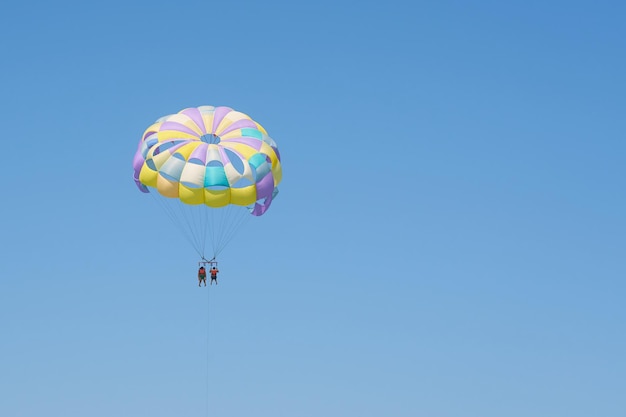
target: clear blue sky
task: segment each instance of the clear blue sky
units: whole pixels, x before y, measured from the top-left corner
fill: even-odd
[[[626,117],[626,6],[620,1],[391,1],[381,2],[334,1],[302,2],[11,2],[0,14],[0,117],[3,142],[0,241],[0,416],[15,417],[206,416],[207,294],[210,298],[209,412],[211,416],[362,417],[622,417],[626,409],[626,260]],[[285,172],[280,195],[266,216],[249,223],[220,257],[220,287],[197,289],[195,278],[197,256],[150,198],[138,192],[132,180],[131,161],[141,134],[156,118],[197,105],[227,105],[260,120],[280,147]]]

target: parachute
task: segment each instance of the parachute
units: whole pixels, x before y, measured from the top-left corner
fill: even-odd
[[[248,218],[263,215],[270,207],[278,192],[278,185],[282,178],[281,160],[277,145],[262,126],[247,115],[228,107],[201,106],[196,108],[187,108],[175,114],[163,117],[147,128],[139,142],[133,161],[134,180],[140,191],[154,195],[155,199],[186,237],[201,257],[205,260],[206,242],[211,241],[213,259],[221,252]]]

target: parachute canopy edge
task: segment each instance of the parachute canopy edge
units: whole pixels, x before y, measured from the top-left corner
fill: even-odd
[[[152,187],[161,195],[180,199],[182,204],[204,204],[210,207],[219,207],[230,204],[247,207],[251,214],[259,217],[268,210],[277,192],[277,187],[282,178],[281,158],[277,145],[262,126],[245,114],[225,106],[198,106],[184,109],[177,113],[160,118],[145,131],[138,145],[133,161],[134,181],[141,192],[150,194]],[[194,192],[189,196],[189,189],[206,188],[204,193]],[[218,192],[214,189],[219,185],[225,192]]]

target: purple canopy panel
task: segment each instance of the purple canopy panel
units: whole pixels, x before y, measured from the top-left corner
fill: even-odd
[[[238,137],[236,138],[232,138],[225,141],[224,142],[224,146],[228,143],[239,143],[244,144],[258,151],[261,149],[263,142],[255,138],[242,137]]]
[[[251,120],[247,119],[243,119],[237,121],[233,123],[220,133],[220,135],[224,135],[227,133],[237,129],[246,128],[252,128],[257,129],[257,125]]]
[[[256,185],[257,199],[263,199],[261,198],[271,197],[273,191],[275,187],[273,175],[270,170]]]
[[[190,161],[192,159],[196,159],[200,160],[205,166],[206,164],[208,144],[204,142],[201,142],[197,147],[195,150],[193,150],[189,157]]]
[[[254,207],[251,211],[251,214],[255,216],[260,216],[264,214],[269,208],[273,199],[273,193],[272,193],[262,202],[264,203],[255,203]]]
[[[144,185],[140,183],[139,179],[139,175],[144,162],[145,161],[141,153],[141,142],[140,142],[137,150],[134,156],[133,161],[133,178],[139,190],[145,193],[149,192],[148,188]]]
[[[184,114],[191,118],[194,122],[199,128],[202,131],[203,135],[207,133],[204,121],[201,112],[196,108],[189,108],[182,111],[181,114]]]
[[[176,122],[167,121],[162,123],[160,130],[173,130],[175,131],[187,133],[192,135],[196,137],[198,137],[198,133],[194,131],[186,126],[180,123]]]
[[[213,123],[211,133],[216,133],[216,130],[219,125],[224,118],[229,112],[233,111],[233,109],[224,106],[220,106],[215,109]]]

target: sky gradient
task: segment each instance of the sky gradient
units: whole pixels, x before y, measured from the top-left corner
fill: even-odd
[[[0,117],[4,138],[2,214],[0,218],[0,415],[14,417],[207,416],[242,417],[254,416],[323,417],[621,417],[626,407],[625,213],[626,5],[618,1],[392,2],[199,2],[13,3],[0,12]],[[264,217],[250,220],[220,256],[220,286],[197,289],[197,255],[149,197],[139,192],[132,179],[132,158],[143,131],[159,117],[200,105],[229,106],[248,114],[264,126],[280,148],[284,175],[279,196]]]

